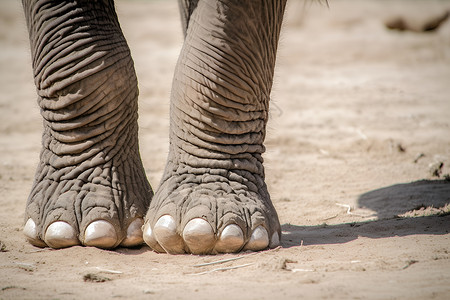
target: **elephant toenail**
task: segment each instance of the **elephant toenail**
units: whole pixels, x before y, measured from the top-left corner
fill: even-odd
[[[268,247],[269,243],[269,238],[267,230],[262,226],[261,225],[254,229],[254,230],[249,240],[244,248],[244,250],[249,250],[256,251],[264,249]]]
[[[280,239],[279,234],[278,232],[274,232],[270,241],[269,248],[274,248],[280,246]]]
[[[222,253],[230,253],[239,251],[242,247],[244,243],[244,237],[242,229],[238,225],[234,224],[231,224],[226,226],[223,230],[217,243],[215,247],[215,251]]]
[[[150,225],[148,221],[144,226],[143,233],[143,237],[144,241],[150,248],[156,252],[161,253],[165,253],[166,251],[160,246],[155,237],[152,230]]]
[[[37,230],[35,222],[30,218],[29,218],[26,223],[24,227],[23,232],[27,239],[29,243],[30,243],[35,246],[40,247],[46,247],[47,245],[41,240],[37,237]]]
[[[116,231],[111,223],[104,220],[98,220],[94,221],[88,225],[85,231],[84,241],[84,245],[88,246],[92,246],[100,248],[112,248],[116,246],[117,240],[117,236]]]
[[[59,248],[63,248],[72,246],[77,245],[80,243],[75,232],[75,231],[71,225],[63,221],[56,221],[48,226],[45,235],[44,240],[47,245],[55,249]]]
[[[153,230],[153,234],[159,244],[167,253],[174,254],[180,254],[185,253],[184,248],[184,243],[181,237],[176,230],[177,228],[176,223],[172,216],[168,215],[162,215],[155,224]]]
[[[143,242],[143,236],[142,227],[144,223],[143,219],[142,218],[138,218],[129,224],[127,231],[127,235],[125,239],[121,242],[121,246],[127,247],[131,247],[141,245]]]
[[[202,254],[209,253],[214,246],[215,240],[215,235],[213,230],[210,224],[206,220],[199,218],[194,218],[187,223],[183,231],[183,237],[184,241],[192,254]]]

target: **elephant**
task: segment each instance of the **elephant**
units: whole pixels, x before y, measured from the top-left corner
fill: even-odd
[[[184,42],[175,68],[170,99],[169,151],[161,183],[154,194],[147,179],[140,156],[138,137],[138,83],[129,48],[122,32],[112,0],[74,0],[68,1],[22,0],[29,35],[34,79],[40,111],[43,121],[42,149],[33,185],[26,205],[23,231],[29,243],[39,247],[61,248],[79,245],[108,249],[139,246],[145,242],[154,252],[174,254],[208,254],[258,251],[280,245],[281,233],[280,223],[266,186],[262,155],[265,151],[264,142],[279,37],[287,0],[179,0]]]

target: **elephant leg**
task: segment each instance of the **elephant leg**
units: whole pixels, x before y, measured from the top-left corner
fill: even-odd
[[[184,37],[186,37],[188,25],[193,11],[194,11],[198,3],[198,0],[178,0],[182,27]]]
[[[150,205],[144,228],[144,241],[157,252],[202,254],[236,252],[242,250],[258,250],[278,246],[280,242],[280,224],[265,184],[262,154],[265,150],[263,143],[265,134],[278,40],[286,1],[224,1],[201,0],[187,2],[193,4],[190,9],[181,10],[187,21],[185,40],[176,68],[173,82],[171,101],[170,145],[167,165],[160,185]]]
[[[145,175],[138,148],[137,101],[138,92],[135,72],[129,49],[120,28],[112,1],[68,1],[24,0],[23,4],[30,38],[33,71],[43,123],[42,148],[33,186],[26,206],[24,234],[33,245],[60,248],[79,244],[104,248],[113,248],[117,246],[135,246],[141,244],[143,219],[153,193]]]

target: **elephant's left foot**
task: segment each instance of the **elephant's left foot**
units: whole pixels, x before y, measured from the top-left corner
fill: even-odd
[[[172,254],[180,254],[184,253],[203,254],[230,253],[249,250],[257,251],[278,246],[280,242],[280,226],[276,212],[270,200],[265,184],[260,178],[249,176],[248,172],[209,169],[203,174],[198,170],[183,166],[179,166],[168,176],[164,180],[152,201],[144,228],[144,240],[155,252],[166,252]]]

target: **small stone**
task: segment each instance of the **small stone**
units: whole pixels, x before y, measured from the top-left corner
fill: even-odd
[[[5,244],[1,241],[0,242],[0,252],[8,252],[8,251]]]
[[[110,278],[99,275],[97,274],[89,273],[83,276],[83,280],[86,282],[102,282],[111,281],[111,279]]]
[[[431,176],[436,177],[440,177],[442,173],[442,169],[444,165],[444,163],[440,161],[433,163],[429,165],[429,170],[431,174]]]

